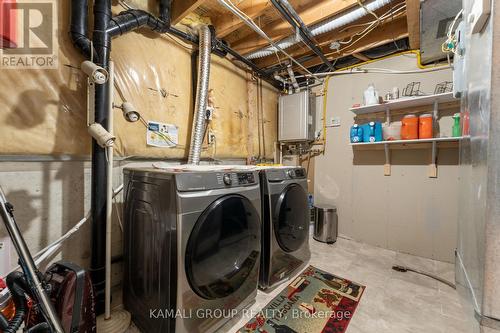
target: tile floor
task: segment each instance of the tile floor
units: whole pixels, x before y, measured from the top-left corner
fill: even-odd
[[[454,265],[437,261],[400,253],[340,238],[332,245],[320,243],[311,239],[310,243],[312,255],[310,264],[318,268],[362,284],[367,287],[358,307],[348,328],[346,333],[469,333],[465,315],[458,295],[454,289],[433,279],[410,272],[400,273],[390,269],[396,263],[435,274],[450,281],[454,281]],[[281,291],[280,287],[270,293],[259,292],[256,301],[250,309],[255,312],[262,308]],[[221,329],[220,333],[235,332],[247,322],[248,318],[235,318]],[[137,332],[137,329],[130,329],[130,333]]]
[[[433,279],[409,272],[405,273],[395,272],[391,268],[395,263],[425,271],[454,282],[454,265],[437,261],[400,253],[344,239],[340,237],[334,245],[328,245],[311,239],[310,243],[312,255],[310,264],[318,268],[365,285],[366,290],[348,328],[346,333],[451,333],[469,333],[458,294],[452,288]],[[269,294],[259,291],[256,302],[251,309],[257,311],[262,308],[281,291],[281,287]],[[246,323],[247,319],[243,317],[231,327],[225,326],[221,332],[235,332]]]

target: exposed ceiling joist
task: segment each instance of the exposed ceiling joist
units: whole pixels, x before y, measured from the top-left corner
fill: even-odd
[[[173,0],[172,5],[172,14],[171,16],[173,26],[178,23],[185,17],[205,2],[208,0]]]
[[[353,23],[353,26],[349,27],[343,27],[328,33],[316,37],[317,45],[321,48],[324,53],[332,53],[330,47],[331,41],[338,41],[347,40],[356,34],[360,34],[366,27],[363,23],[369,22],[373,19],[369,17],[365,17]],[[289,54],[296,58],[301,58],[310,53],[310,51],[300,44],[286,50]],[[279,62],[275,54],[267,57],[256,60],[256,63],[259,67],[264,68],[275,65]],[[403,20],[406,25],[405,14],[404,12],[388,19],[382,23],[383,24],[370,33],[372,34],[376,31],[380,31],[381,27],[382,27],[398,20]],[[355,36],[353,40],[357,40]],[[362,38],[359,42],[363,42]],[[380,37],[384,39],[384,36]]]
[[[396,20],[375,29],[363,39],[356,43],[339,52],[331,52],[326,54],[328,58],[332,61],[336,59],[351,55],[355,53],[360,53],[371,49],[403,38],[408,37],[407,25],[406,18],[401,18],[403,19]],[[309,68],[321,64],[322,62],[318,57],[302,63],[307,68]]]
[[[245,25],[243,21],[236,17],[232,15],[227,16],[223,15],[215,19],[213,23],[216,29],[217,37],[222,38]],[[262,14],[271,7],[269,0],[243,0],[237,7],[247,15],[253,20],[262,15]]]
[[[413,49],[420,49],[420,0],[405,0],[407,7],[407,30],[408,28],[410,47]]]
[[[361,53],[354,53],[351,55],[358,59],[362,61],[368,61],[372,60],[370,58],[366,56]]]
[[[299,5],[293,6],[306,25],[311,25],[328,18],[336,15],[354,6],[358,2],[354,0],[326,1],[310,0],[304,0],[300,1],[289,1],[293,4],[299,3]],[[268,36],[274,40],[278,40],[288,36],[292,33],[287,22],[283,21],[281,17],[277,14],[276,19],[261,27],[265,31]],[[256,33],[252,31],[245,36],[239,36],[238,40],[230,41],[233,48],[238,51],[250,52],[259,48],[262,42],[262,38]],[[250,45],[259,45],[252,49]]]

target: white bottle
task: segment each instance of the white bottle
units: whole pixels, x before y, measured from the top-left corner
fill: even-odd
[[[379,95],[375,88],[373,84],[370,84],[366,90],[364,92],[364,104],[365,106],[377,104],[379,103]]]

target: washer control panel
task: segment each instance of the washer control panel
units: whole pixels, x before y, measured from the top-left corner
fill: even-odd
[[[256,175],[252,172],[228,172],[226,173],[217,173],[217,181],[219,185],[232,186],[252,185],[256,183]]]

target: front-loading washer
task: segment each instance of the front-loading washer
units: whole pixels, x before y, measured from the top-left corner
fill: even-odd
[[[260,193],[258,171],[210,171],[202,172],[168,171],[157,169],[124,169],[125,193],[124,224],[124,303],[127,310],[131,312],[133,321],[142,332],[154,332],[201,333],[214,332],[241,310],[251,304],[256,297],[261,246]]]
[[[298,167],[271,167],[260,170],[262,198],[262,250],[259,287],[263,289],[272,289],[287,280],[300,270],[306,266],[310,259],[309,238],[309,215],[307,185],[307,176],[304,168]]]

